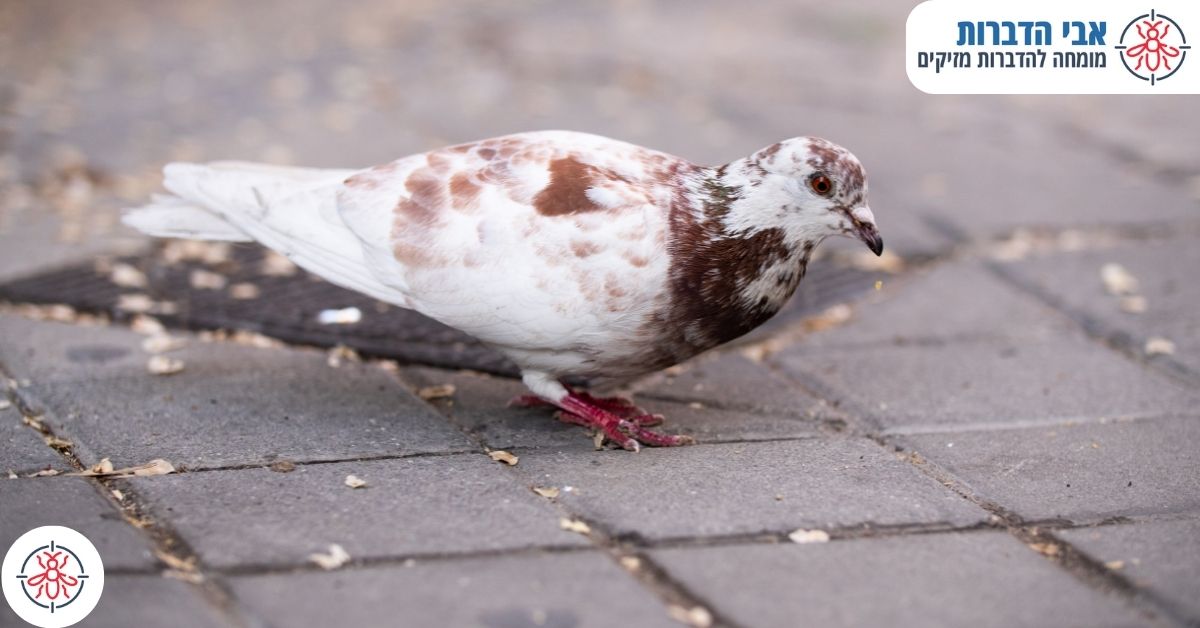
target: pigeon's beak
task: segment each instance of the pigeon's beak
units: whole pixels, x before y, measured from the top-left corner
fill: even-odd
[[[870,209],[866,206],[854,209],[850,214],[854,220],[854,227],[856,235],[860,239],[866,244],[868,248],[878,256],[882,255],[883,249],[883,242],[881,237],[875,224],[874,217]]]

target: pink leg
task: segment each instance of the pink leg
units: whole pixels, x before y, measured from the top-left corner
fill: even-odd
[[[607,438],[627,450],[638,451],[641,443],[652,446],[675,446],[695,443],[694,439],[688,436],[663,434],[651,430],[632,420],[623,418],[599,406],[588,396],[583,396],[574,392],[570,392],[559,404],[563,411],[562,420],[573,423],[597,428],[603,432]]]
[[[581,401],[643,427],[649,427],[659,425],[663,422],[663,415],[649,413],[639,407],[628,398],[616,396],[610,397],[596,397],[586,392],[575,392]],[[508,401],[508,407],[525,408],[550,407],[557,407],[535,395],[520,395]],[[576,423],[578,422],[564,419],[568,422]]]

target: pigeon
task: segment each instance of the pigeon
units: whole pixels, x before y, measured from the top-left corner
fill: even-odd
[[[581,132],[544,131],[514,134],[436,149],[365,169],[313,169],[238,162],[172,163],[164,167],[165,188],[170,192],[124,214],[123,222],[152,236],[261,243],[329,282],[417,312],[471,335],[515,362],[530,393],[513,400],[517,406],[553,406],[564,421],[594,428],[622,449],[690,444],[693,438],[651,430],[663,417],[644,412],[625,396],[595,396],[589,390],[613,390],[748,333],[778,312],[798,287],[815,247],[828,236],[853,236],[879,256],[884,246],[867,201],[867,179],[860,161],[844,148],[818,137],[790,138],[715,168],[637,145]],[[568,384],[587,380],[588,390]]]

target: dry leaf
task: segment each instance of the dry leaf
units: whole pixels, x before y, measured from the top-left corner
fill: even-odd
[[[1109,569],[1114,571],[1123,569],[1125,565],[1125,561],[1121,560],[1112,560],[1104,563],[1105,567]]]
[[[95,475],[110,474],[113,472],[114,468],[109,458],[103,458],[97,463],[88,468],[88,472]]]
[[[309,555],[309,560],[326,570],[331,570],[339,568],[346,564],[351,558],[349,554],[338,544],[331,544],[327,554],[315,553]]]
[[[1175,344],[1170,340],[1160,337],[1152,337],[1146,341],[1144,349],[1145,353],[1149,356],[1158,355],[1173,355],[1176,349]]]
[[[815,543],[823,543],[830,541],[830,536],[826,531],[817,529],[810,530],[802,529],[798,529],[788,534],[788,537],[792,542],[800,544]]]
[[[355,475],[351,474],[346,476],[344,483],[347,486],[353,489],[363,488],[368,486],[366,481],[363,480]]]
[[[633,556],[622,556],[619,560],[622,567],[629,571],[634,572],[638,571],[641,567],[642,563],[639,557]]]
[[[170,474],[176,471],[175,467],[169,462],[163,459],[154,459],[147,463],[115,470],[110,475],[118,476],[122,475],[145,476],[154,476]]]
[[[181,558],[172,554],[159,550],[155,550],[154,554],[160,561],[170,568],[176,570],[186,572],[195,571],[196,557],[192,556],[185,558]]]
[[[258,298],[261,292],[258,286],[254,284],[246,282],[242,282],[231,285],[229,291],[231,298],[238,300],[249,300]]]
[[[38,471],[27,475],[25,477],[29,478],[44,477],[48,477],[60,475],[60,471],[52,468],[46,468]]]
[[[501,462],[509,466],[513,466],[517,465],[519,461],[519,457],[507,451],[501,450],[496,450],[488,452],[489,457],[494,461]]]
[[[40,416],[36,417],[32,416],[22,416],[22,422],[26,425],[44,434],[49,432],[48,428],[43,423]]]
[[[431,386],[420,388],[417,392],[418,397],[427,401],[437,399],[452,397],[456,391],[456,387],[452,384],[447,383],[439,385]]]
[[[708,628],[712,626],[713,620],[711,613],[705,608],[698,606],[687,608],[676,605],[672,605],[668,607],[668,615],[673,619],[686,625],[698,628]]]
[[[296,466],[293,461],[285,460],[280,460],[269,465],[269,470],[280,473],[288,473],[295,470]]]
[[[1048,557],[1053,557],[1059,555],[1060,551],[1060,547],[1056,544],[1052,543],[1032,543],[1028,546],[1035,551]]]
[[[144,339],[141,346],[146,353],[156,354],[178,350],[186,346],[186,340],[163,334],[158,335],[153,335]]]
[[[7,471],[7,475],[8,479],[19,479],[19,477],[16,472],[11,469]]]
[[[561,529],[585,535],[590,534],[591,530],[589,525],[585,522],[578,520],[565,518],[561,518],[559,523]]]
[[[689,408],[696,410],[701,410],[705,408],[704,404],[699,402],[690,402],[688,405]]]
[[[122,491],[118,489],[112,489],[110,492],[113,496],[115,498],[119,501],[124,501],[124,495]]]
[[[1122,266],[1116,263],[1107,263],[1102,266],[1100,273],[1102,281],[1107,291],[1111,294],[1116,296],[1131,295],[1136,294],[1138,287],[1138,280]]]
[[[223,276],[214,272],[202,269],[193,269],[189,275],[189,282],[192,288],[198,290],[221,290],[227,285],[227,279]]]
[[[162,355],[155,355],[148,360],[147,365],[147,369],[149,373],[162,376],[175,374],[184,370],[184,363],[182,360],[172,359]]]
[[[1138,314],[1146,312],[1148,308],[1147,300],[1143,296],[1133,295],[1131,296],[1124,296],[1120,298],[1119,306],[1122,311],[1129,313]]]
[[[112,267],[109,277],[111,282],[121,287],[136,288],[144,288],[147,284],[147,279],[143,272],[129,264],[125,263],[115,263]]]
[[[179,580],[193,584],[199,584],[204,582],[204,577],[201,573],[193,571],[190,572],[171,569],[167,569],[162,572],[163,577]]]
[[[533,490],[536,494],[549,499],[553,499],[558,497],[561,491],[556,487],[534,487]]]
[[[339,325],[354,324],[360,322],[362,318],[362,313],[360,309],[356,307],[348,307],[340,309],[326,309],[318,313],[317,320],[320,324],[331,325]]]

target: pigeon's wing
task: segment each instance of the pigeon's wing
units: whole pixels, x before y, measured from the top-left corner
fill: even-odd
[[[667,215],[676,187],[670,182],[682,162],[675,157],[602,137],[570,132],[538,132],[502,137],[415,155],[350,176],[339,193],[339,215],[363,241],[370,266],[382,282],[405,293],[412,308],[497,346],[520,352],[603,346],[615,331],[629,332],[663,303],[667,267]]]

